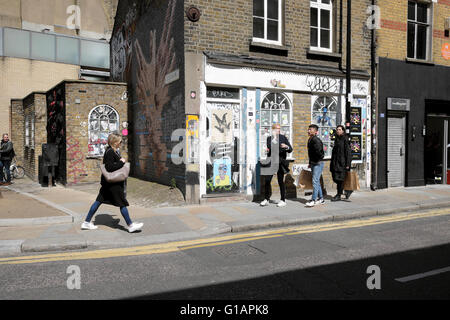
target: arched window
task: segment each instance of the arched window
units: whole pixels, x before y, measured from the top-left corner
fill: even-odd
[[[260,132],[261,154],[261,158],[266,158],[266,151],[267,138],[273,133],[271,128],[273,124],[280,124],[280,133],[286,136],[292,145],[291,134],[292,125],[291,116],[291,103],[288,97],[282,93],[268,93],[263,99],[261,105],[261,126]]]
[[[326,96],[313,96],[312,99],[313,103],[312,110],[312,123],[317,125],[319,128],[319,132],[318,137],[322,140],[324,147],[325,158],[330,158],[332,151],[331,145],[332,145],[331,135],[331,131],[335,129],[337,125],[337,121],[338,103],[334,97]]]
[[[106,105],[99,105],[92,109],[89,115],[88,125],[89,131],[89,143],[88,147],[89,151],[89,156],[103,156],[105,149],[106,149],[108,136],[112,133],[118,132],[119,128],[119,116],[116,110],[110,106]]]

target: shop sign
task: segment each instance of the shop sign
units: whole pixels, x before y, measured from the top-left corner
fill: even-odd
[[[212,87],[208,87],[207,90],[207,98],[222,99],[236,99],[236,100],[240,99],[240,93],[239,88],[232,88]]]
[[[394,98],[388,98],[388,110],[399,111],[410,111],[410,99]]]

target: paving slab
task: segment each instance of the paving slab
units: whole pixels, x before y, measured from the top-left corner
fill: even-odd
[[[330,196],[326,196],[326,204],[306,209],[305,204],[311,197],[299,191],[297,199],[287,199],[287,207],[277,208],[275,200],[267,207],[260,207],[259,203],[241,200],[229,202],[217,202],[201,205],[186,205],[166,207],[145,207],[134,205],[129,206],[130,217],[135,221],[144,223],[143,231],[132,234],[128,233],[125,222],[117,207],[102,205],[92,221],[100,228],[92,231],[81,231],[80,226],[97,194],[59,187],[53,188],[41,188],[33,184],[24,185],[15,184],[2,192],[19,195],[19,198],[8,197],[10,201],[17,199],[14,203],[7,203],[8,211],[13,207],[20,207],[26,203],[34,203],[43,207],[38,216],[28,217],[24,214],[22,219],[8,220],[7,213],[2,217],[0,211],[0,255],[36,252],[59,251],[133,246],[187,240],[229,233],[290,226],[311,224],[352,219],[361,219],[372,216],[393,214],[402,212],[406,214],[420,210],[440,208],[450,208],[450,186],[433,186],[379,190],[373,192],[366,190],[354,193],[349,200],[330,202]],[[52,216],[48,213],[54,211],[59,213]],[[276,193],[272,199],[278,199]]]

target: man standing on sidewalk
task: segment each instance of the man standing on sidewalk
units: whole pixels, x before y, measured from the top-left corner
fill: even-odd
[[[308,133],[309,137],[308,144],[309,168],[310,166],[312,173],[312,177],[313,191],[312,200],[305,204],[308,207],[312,207],[319,204],[324,204],[323,193],[321,185],[320,180],[324,166],[323,160],[324,156],[323,144],[319,137],[317,136],[318,132],[318,126],[313,124],[308,127]]]
[[[9,134],[5,133],[2,138],[0,146],[0,185],[11,185],[11,175],[10,170],[11,162],[15,155],[14,151],[13,144],[9,139]],[[4,177],[4,168],[6,172],[6,177]]]

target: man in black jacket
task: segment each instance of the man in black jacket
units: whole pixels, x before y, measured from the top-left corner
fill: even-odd
[[[337,184],[337,195],[331,199],[333,201],[340,201],[344,190],[343,189],[345,177],[347,172],[350,171],[352,156],[349,141],[346,135],[344,126],[340,125],[336,129],[336,137],[332,154],[330,165],[330,170],[332,174],[333,181]],[[349,192],[347,192],[346,196],[349,197]]]
[[[318,132],[318,126],[313,124],[308,127],[308,133],[309,137],[308,144],[309,168],[310,166],[312,173],[312,177],[313,191],[312,200],[305,204],[310,207],[320,204],[324,204],[323,193],[321,185],[320,180],[324,166],[324,161],[323,163],[324,155],[323,144],[319,137],[317,136]]]
[[[277,205],[278,207],[282,207],[286,206],[285,198],[286,190],[284,180],[284,176],[289,170],[289,164],[286,160],[287,154],[292,152],[294,150],[286,136],[280,134],[280,125],[275,123],[272,127],[273,135],[267,138],[267,150],[268,154],[267,157],[270,158],[271,163],[270,168],[267,168],[266,173],[262,172],[265,177],[265,198],[263,202],[261,202],[261,206],[265,206],[269,205],[271,192],[271,182],[274,174],[277,173],[278,183],[280,188],[281,200]],[[276,172],[272,172],[272,168],[275,168]],[[275,154],[271,154],[273,150]]]
[[[5,133],[2,138],[0,146],[0,185],[11,185],[11,175],[10,170],[11,162],[15,155],[13,147],[13,143],[9,139],[9,134]],[[5,168],[6,174],[6,178],[3,173]]]

